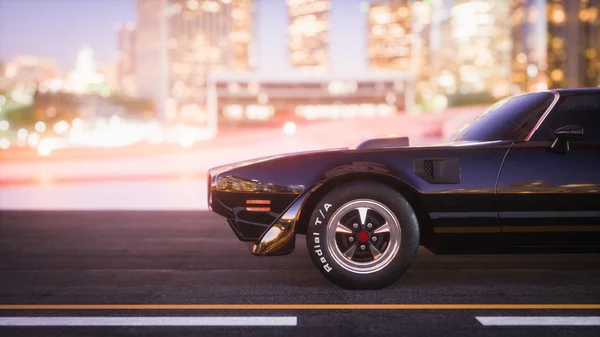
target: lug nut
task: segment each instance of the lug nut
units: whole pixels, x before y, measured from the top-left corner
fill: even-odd
[[[365,245],[361,245],[360,248],[361,250],[365,250],[366,248],[366,246]]]
[[[357,229],[359,226],[357,223],[354,223],[353,226],[353,228]]]
[[[367,226],[367,228],[371,229],[373,227],[372,223],[368,223]]]
[[[349,237],[348,240],[349,242],[353,242],[354,241],[354,237]]]
[[[376,242],[377,241],[377,237],[373,236],[372,239],[373,242]]]

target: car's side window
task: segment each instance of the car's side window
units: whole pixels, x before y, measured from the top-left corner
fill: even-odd
[[[546,129],[551,133],[555,130],[563,126],[570,125],[578,125],[584,128],[584,137],[577,142],[596,143],[600,143],[600,94],[585,94],[583,95],[576,95],[567,97],[558,108],[559,109],[555,111],[549,116]]]

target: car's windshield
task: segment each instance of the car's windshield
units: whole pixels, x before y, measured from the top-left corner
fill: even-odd
[[[554,98],[554,94],[549,92],[539,92],[506,98],[493,105],[479,116],[456,132],[450,139],[450,141],[483,141],[506,140],[524,140],[527,135],[550,105]]]

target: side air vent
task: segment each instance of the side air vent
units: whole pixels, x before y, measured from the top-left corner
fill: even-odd
[[[461,179],[459,160],[458,158],[421,158],[414,160],[414,166],[415,174],[427,182],[435,184],[459,184]]]
[[[425,160],[423,166],[424,173],[428,175],[430,178],[434,178],[434,174],[433,161],[431,160]]]

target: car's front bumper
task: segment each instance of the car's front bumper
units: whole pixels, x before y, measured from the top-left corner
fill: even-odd
[[[225,217],[229,225],[239,240],[254,243],[252,253],[256,255],[279,255],[291,253],[294,249],[295,230],[300,213],[304,204],[314,189],[304,190],[304,187],[296,189],[284,188],[233,176],[227,173],[214,175],[209,171],[208,180],[208,206],[210,210]],[[258,202],[264,202],[264,205],[257,205]]]
[[[256,255],[282,255],[291,253],[295,248],[295,241],[296,229],[301,213],[306,202],[310,196],[319,186],[316,186],[306,191],[297,198],[269,227],[262,235],[258,241],[253,246],[252,253]]]
[[[260,182],[253,180],[234,176],[227,172],[216,175],[209,171],[208,178],[208,209],[226,218],[233,231],[240,240],[254,242],[258,241],[265,232],[303,192],[303,188],[294,190]]]

